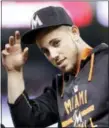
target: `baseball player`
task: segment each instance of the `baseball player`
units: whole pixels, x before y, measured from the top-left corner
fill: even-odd
[[[41,127],[46,127],[58,122],[58,128],[67,127],[102,127],[109,127],[108,119],[109,113],[108,108],[109,108],[108,85],[108,44],[102,43],[94,48],[90,46],[81,38],[78,27],[74,25],[71,19],[64,9],[60,7],[49,6],[39,10],[33,14],[33,18],[31,24],[31,30],[27,32],[21,37],[19,31],[16,31],[14,36],[9,36],[9,43],[5,45],[5,48],[2,52],[2,62],[7,72],[8,80],[8,102],[13,121],[15,127]],[[30,99],[25,89],[25,82],[23,76],[23,67],[28,57],[28,50],[27,46],[22,52],[21,47],[21,42],[27,44],[35,43],[51,63],[59,69],[60,69],[61,73],[56,75],[52,82],[52,86],[45,88],[44,92],[38,97],[34,99]]]

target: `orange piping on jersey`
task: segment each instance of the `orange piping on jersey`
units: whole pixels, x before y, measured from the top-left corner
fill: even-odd
[[[85,48],[82,53],[80,57],[77,62],[76,72],[75,76],[76,78],[80,70],[81,61],[86,59],[88,57],[92,50],[92,48]]]
[[[91,56],[91,58],[90,68],[88,80],[89,81],[93,80],[92,79],[93,70],[94,66],[94,59],[95,57],[94,52]]]
[[[94,48],[85,48],[82,53],[80,57],[77,62],[76,69],[75,77],[77,77],[77,76],[80,71],[80,69],[81,61],[86,59],[89,55],[90,53],[91,55],[91,53],[93,49]],[[93,70],[94,64],[94,52],[91,56],[91,61],[89,74],[88,81],[91,81],[92,79]],[[63,97],[64,89],[64,72],[63,74],[62,78],[63,76],[62,81],[62,88],[61,97]]]

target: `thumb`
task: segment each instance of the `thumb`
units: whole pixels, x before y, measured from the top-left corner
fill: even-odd
[[[28,47],[26,47],[23,52],[23,56],[24,62],[28,59],[28,49],[29,51]]]
[[[10,55],[9,54],[6,50],[3,50],[2,53],[2,62],[3,66],[5,66],[5,62],[6,56]]]

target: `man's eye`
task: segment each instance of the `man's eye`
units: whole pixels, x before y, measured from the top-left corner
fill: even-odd
[[[54,41],[52,45],[56,47],[58,47],[60,43],[60,40],[56,40],[58,41]]]

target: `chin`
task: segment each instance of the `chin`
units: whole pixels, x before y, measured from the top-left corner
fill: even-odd
[[[73,66],[66,66],[60,70],[63,72],[66,73],[72,72]]]

